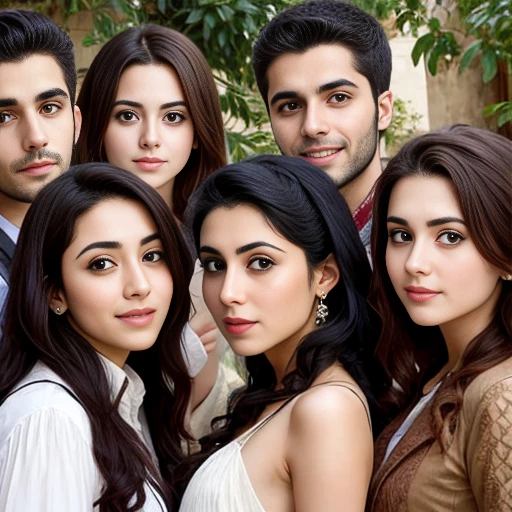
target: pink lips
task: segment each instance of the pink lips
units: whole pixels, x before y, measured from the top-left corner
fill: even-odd
[[[117,315],[117,319],[118,318],[125,323],[132,326],[139,327],[145,326],[149,324],[152,320],[154,316],[155,309],[151,308],[145,308],[143,309],[137,309],[131,310],[121,315]]]
[[[137,166],[144,170],[148,171],[152,171],[157,169],[167,162],[158,158],[150,157],[144,157],[133,161]]]
[[[407,295],[412,301],[417,302],[424,302],[429,300],[435,297],[442,292],[439,292],[422,287],[409,286],[405,288],[405,290]]]
[[[241,318],[236,318],[226,317],[223,319],[227,331],[232,334],[243,334],[254,326],[258,322],[255,322]]]
[[[37,176],[47,174],[52,169],[56,162],[46,161],[40,162],[34,162],[30,164],[25,168],[18,171],[27,174]]]

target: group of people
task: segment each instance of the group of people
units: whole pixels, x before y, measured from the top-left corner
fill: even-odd
[[[76,75],[72,44],[67,34],[42,15],[27,11],[0,11],[0,511],[326,512],[342,510],[348,512],[504,512],[512,509],[512,152],[512,142],[487,130],[457,125],[411,139],[382,171],[378,139],[392,119],[391,52],[384,31],[374,18],[343,0],[309,0],[282,11],[262,29],[253,47],[252,64],[281,155],[261,155],[227,166],[222,117],[214,79],[203,54],[184,34],[153,24],[129,29],[105,43],[87,72],[75,105]],[[217,343],[224,338],[245,363],[243,379],[219,363]],[[200,450],[192,454],[187,447],[199,438]]]

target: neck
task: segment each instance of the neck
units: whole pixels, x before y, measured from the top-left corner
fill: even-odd
[[[173,195],[174,179],[173,179],[156,189],[158,193],[159,193],[171,210],[172,212],[173,204],[172,197]]]
[[[366,169],[358,176],[344,186],[340,188],[340,193],[344,198],[352,214],[368,195],[374,186],[376,181],[382,172],[379,150],[377,150],[372,160]]]
[[[31,203],[27,203],[18,201],[11,198],[0,192],[0,214],[17,227],[21,227],[22,223]]]

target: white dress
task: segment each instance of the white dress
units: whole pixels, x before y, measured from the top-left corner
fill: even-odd
[[[99,508],[92,505],[100,497],[104,481],[94,459],[90,423],[84,408],[63,386],[69,390],[69,385],[42,363],[38,362],[16,388],[37,380],[49,380],[53,382],[38,382],[21,389],[6,399],[0,408],[0,511],[5,512],[90,512]],[[116,397],[126,378],[129,383],[119,404],[119,414],[141,437],[155,458],[154,451],[142,406],[145,391],[142,379],[127,365],[122,369],[102,357],[112,390],[112,397]],[[146,485],[146,500],[142,512],[165,512],[167,508],[158,493],[150,486]]]

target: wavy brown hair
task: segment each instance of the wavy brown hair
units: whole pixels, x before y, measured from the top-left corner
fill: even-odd
[[[38,195],[26,215],[13,260],[10,293],[6,304],[4,329],[0,344],[0,403],[30,371],[37,361],[41,361],[65,381],[81,402],[90,421],[95,461],[104,481],[101,495],[95,504],[101,512],[133,512],[142,508],[145,501],[144,482],[150,481],[169,506],[172,500],[172,481],[174,469],[182,458],[180,438],[189,438],[184,426],[186,412],[191,392],[191,383],[180,347],[180,335],[189,317],[190,299],[188,288],[193,268],[191,258],[179,228],[164,201],[154,189],[133,174],[103,163],[94,163],[74,167],[45,187]],[[65,315],[59,316],[52,313],[48,305],[51,290],[62,288],[62,255],[73,239],[76,224],[79,218],[96,205],[113,197],[138,201],[148,210],[155,222],[162,243],[164,255],[174,283],[172,300],[160,333],[153,346],[145,350],[130,353],[127,362],[143,380],[146,391],[143,404],[159,467],[154,464],[149,452],[137,433],[120,417],[117,406],[125,387],[113,403],[108,379],[101,359],[91,344],[73,329]]]
[[[189,197],[198,185],[215,170],[227,164],[223,123],[218,94],[211,70],[204,56],[195,44],[183,34],[171,29],[155,25],[146,25],[129,29],[117,35],[104,45],[93,61],[84,79],[77,101],[82,113],[82,124],[80,136],[76,147],[77,163],[83,163],[97,161],[108,162],[103,145],[104,138],[108,125],[121,75],[129,66],[138,65],[163,64],[172,67],[178,75],[194,127],[198,148],[193,150],[186,165],[176,177],[172,197],[173,213],[181,220]]]
[[[457,125],[415,138],[405,145],[389,163],[376,185],[373,214],[372,245],[374,269],[371,286],[370,299],[384,321],[376,355],[388,373],[400,386],[389,386],[381,398],[392,415],[409,407],[418,397],[424,384],[439,372],[447,361],[447,350],[439,327],[424,327],[414,323],[395,292],[387,272],[385,258],[388,236],[386,221],[390,196],[394,186],[400,179],[412,176],[441,176],[449,179],[452,183],[470,235],[478,251],[489,263],[507,274],[512,274],[512,167],[510,161],[512,142],[489,131],[462,125]],[[512,281],[503,281],[494,317],[490,324],[470,342],[462,356],[460,369],[445,379],[432,404],[435,434],[443,449],[447,448],[456,425],[465,389],[480,374],[512,356]]]

